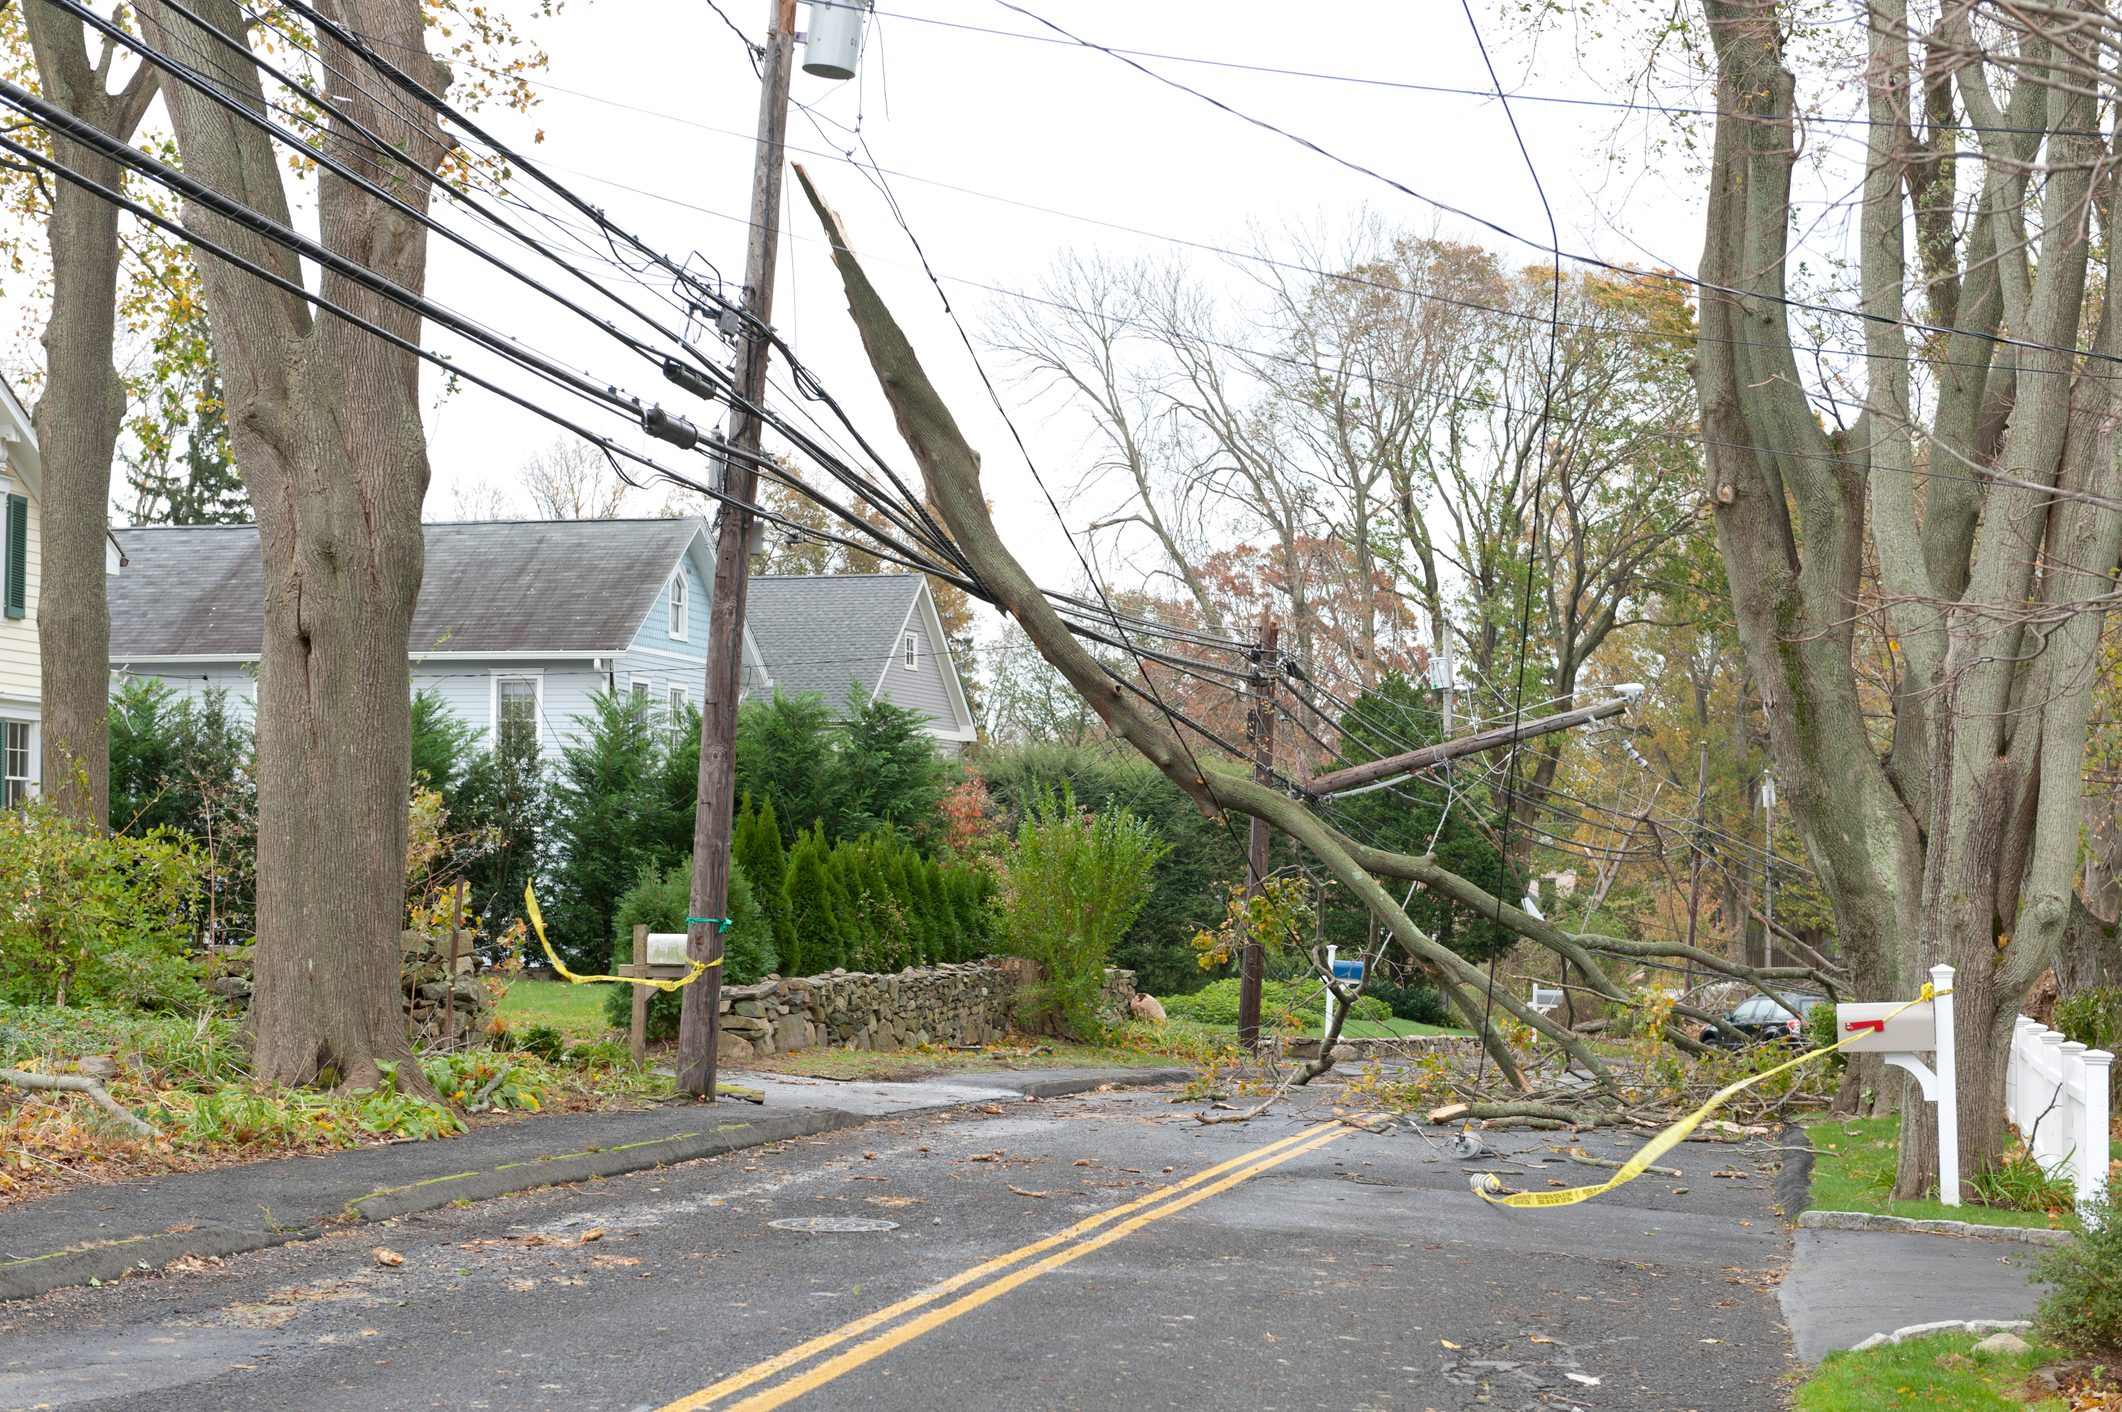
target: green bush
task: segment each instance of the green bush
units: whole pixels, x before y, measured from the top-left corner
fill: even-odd
[[[1836,1019],[1836,1006],[1831,1002],[1822,1002],[1814,1007],[1805,1017],[1805,1036],[1807,1044],[1814,1048],[1828,1048],[1839,1041]],[[1839,1071],[1847,1065],[1846,1053],[1837,1050],[1826,1061],[1832,1069]]]
[[[2084,1212],[2084,1230],[2067,1244],[2049,1249],[2039,1259],[2033,1277],[2051,1286],[2037,1308],[2034,1328],[2041,1338],[2073,1354],[2109,1357],[2122,1355],[2122,1212],[2111,1189],[2103,1200]]]
[[[1372,978],[1365,999],[1374,997],[1385,1004],[1394,1018],[1434,1026],[1447,1026],[1453,1022],[1449,1004],[1437,989],[1413,980],[1402,984],[1384,973]],[[1352,1014],[1357,1018],[1366,1018],[1359,1009]]]
[[[1262,1025],[1275,1029],[1292,1028],[1304,1031],[1316,1029],[1324,1020],[1324,995],[1319,984],[1266,980],[1262,984]],[[1236,977],[1224,977],[1193,993],[1172,996],[1160,1000],[1169,1017],[1207,1025],[1232,1026],[1238,1023],[1241,981]],[[1378,995],[1366,994],[1357,998],[1349,1010],[1349,1019],[1384,1021],[1395,1017],[1392,1007]]]
[[[2089,1048],[2114,1052],[2122,1048],[2122,987],[2097,987],[2077,993],[2058,1002],[2052,1015],[2053,1028],[2063,1033],[2067,1041],[2082,1043]]]
[[[203,939],[210,921],[217,941],[243,940],[251,935],[254,910],[257,803],[253,734],[245,715],[220,688],[189,697],[152,678],[127,678],[114,693],[110,705],[109,817],[113,831],[140,838],[165,827],[189,838],[206,862],[201,884],[213,902],[194,918],[194,935]]]
[[[615,915],[614,964],[631,963],[633,927],[644,924],[652,932],[684,932],[690,903],[691,869],[690,861],[667,869],[643,868],[634,886],[620,898]],[[726,984],[749,984],[774,971],[778,964],[771,928],[741,865],[731,866],[727,912],[732,922],[723,934],[724,956],[723,979]],[[652,990],[648,1002],[647,1037],[660,1040],[677,1037],[683,992]],[[605,1018],[614,1028],[627,1029],[631,1026],[632,985],[610,984],[605,997]]]
[[[189,842],[173,830],[159,827],[141,836],[109,835],[74,821],[42,801],[34,799],[21,809],[0,811],[0,1001],[26,1005],[116,1005],[147,1009],[181,1008],[203,1002],[205,995],[190,947],[201,901],[202,859]]]
[[[1020,1019],[1029,1027],[1095,1037],[1105,1028],[1097,1013],[1108,958],[1145,903],[1156,862],[1169,851],[1143,821],[1123,808],[1109,807],[1094,814],[1079,809],[1069,788],[1041,792],[1020,822],[998,905],[1000,938],[1009,952],[1038,964],[1045,978],[1020,993]]]

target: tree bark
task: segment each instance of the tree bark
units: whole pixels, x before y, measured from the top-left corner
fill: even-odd
[[[105,579],[111,469],[126,404],[123,385],[113,363],[119,248],[117,209],[71,182],[54,182],[47,231],[53,270],[52,308],[42,338],[46,354],[46,389],[31,415],[43,469],[40,591],[36,607],[42,681],[41,766],[45,795],[61,812],[101,828],[106,823],[108,803],[109,618]],[[130,140],[155,90],[153,71],[142,67],[119,94],[106,91],[111,46],[92,60],[83,25],[45,0],[25,0],[23,15],[42,92],[112,138]],[[119,163],[64,139],[53,139],[56,159],[104,187],[119,187]]]
[[[420,509],[429,478],[416,357],[333,315],[312,316],[306,303],[208,257],[201,266],[208,314],[227,399],[231,444],[258,519],[266,604],[258,706],[259,818],[256,987],[251,1010],[257,1076],[270,1082],[372,1084],[382,1064],[409,1057],[398,996],[409,781],[408,635],[424,562]],[[333,155],[418,209],[445,148],[432,115],[346,46],[320,33]],[[170,113],[186,172],[282,224],[289,216],[276,158],[266,137],[200,92],[171,84]],[[320,239],[330,249],[412,292],[424,288],[427,230],[355,183],[323,172],[317,192]],[[438,93],[448,72],[427,56],[418,0],[320,0],[319,9]],[[145,0],[141,10],[156,46],[177,53],[223,54],[246,45],[246,20],[232,0],[193,0],[188,8],[224,37],[211,35],[158,0]],[[419,339],[419,317],[342,275],[322,275],[323,297],[408,340]],[[297,257],[260,235],[192,206],[187,227],[298,280]],[[240,63],[223,63],[227,92],[250,109],[264,107],[256,70]],[[351,134],[353,123],[381,133],[395,151],[384,156]],[[425,1088],[409,1063],[400,1083]]]

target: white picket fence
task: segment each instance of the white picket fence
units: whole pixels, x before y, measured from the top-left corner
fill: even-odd
[[[2097,1200],[2107,1186],[2109,1165],[2110,1069],[2116,1056],[2106,1051],[2092,1050],[2022,1015],[2015,1022],[2007,1079],[2007,1115],[2043,1169],[2069,1178],[2081,1207]]]

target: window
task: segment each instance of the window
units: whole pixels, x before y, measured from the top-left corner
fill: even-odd
[[[535,747],[538,732],[540,679],[532,676],[500,676],[495,679],[494,721],[496,743],[519,743],[527,740]]]
[[[669,592],[669,611],[668,632],[672,638],[682,640],[688,638],[687,601],[688,584],[682,568],[671,578]]]
[[[31,767],[31,728],[29,722],[7,721],[0,736],[0,776],[4,776],[4,797],[0,799],[8,807],[17,807],[24,803],[32,792]]]
[[[652,680],[646,677],[634,676],[629,678],[629,705],[636,714],[645,715],[649,710],[652,697]]]
[[[909,630],[903,634],[902,649],[902,665],[909,670],[917,669],[919,660],[919,638],[917,632]]]
[[[682,685],[672,684],[668,690],[668,722],[674,734],[681,732],[687,722],[688,694],[687,688]]]

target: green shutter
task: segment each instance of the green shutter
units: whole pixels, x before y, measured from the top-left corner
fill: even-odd
[[[5,617],[12,619],[26,618],[28,502],[21,494],[8,494],[6,503]]]

